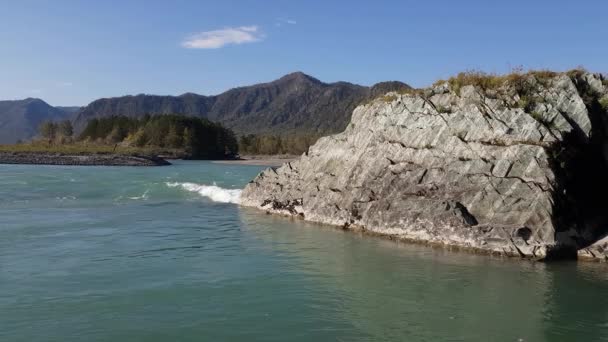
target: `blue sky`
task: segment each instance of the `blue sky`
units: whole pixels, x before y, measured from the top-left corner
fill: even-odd
[[[504,72],[515,66],[563,70],[581,65],[593,71],[608,72],[608,1],[513,0],[507,1],[355,1],[300,1],[290,0],[224,1],[60,1],[0,0],[0,99],[39,97],[54,105],[84,105],[97,98],[143,93],[176,95],[191,92],[210,95],[238,86],[273,80],[289,72],[303,71],[327,82],[342,80],[366,85],[385,80],[400,80],[415,86],[424,86],[462,70],[479,69],[490,72]]]

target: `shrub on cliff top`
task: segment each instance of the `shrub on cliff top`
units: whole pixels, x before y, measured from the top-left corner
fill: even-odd
[[[423,93],[424,91],[424,89],[411,88],[405,88],[395,91],[399,94],[406,95],[419,95]]]
[[[545,81],[553,78],[557,76],[558,74],[559,73],[553,71],[547,70],[532,70],[527,73],[528,74],[533,76],[539,81]]]
[[[608,97],[604,97],[599,100],[599,104],[600,104],[604,111],[608,112]]]
[[[576,68],[568,71],[565,73],[572,78],[575,79],[582,77],[584,73],[588,72],[587,71],[584,67],[580,66]]]
[[[549,80],[558,75],[558,73],[546,70],[533,70],[525,71],[520,67],[513,69],[510,73],[502,75],[474,70],[459,73],[458,75],[451,77],[446,81],[441,79],[433,84],[436,86],[447,82],[452,90],[459,94],[462,87],[470,85],[474,86],[485,92],[492,90],[496,90],[505,85],[513,87],[517,93],[521,96],[528,94],[534,89],[534,84],[529,81],[530,77],[534,77],[538,83],[546,86]]]
[[[388,95],[384,95],[382,98],[383,101],[388,103],[392,102],[397,99],[397,96],[393,94],[386,94]]]
[[[402,88],[380,96],[376,97],[371,97],[366,101],[361,104],[363,105],[367,105],[376,101],[380,100],[384,102],[389,103],[397,99],[397,97],[394,93],[401,95],[423,95],[425,89],[406,88]]]
[[[447,80],[450,86],[456,93],[460,93],[460,89],[465,86],[470,85],[476,86],[484,91],[495,89],[502,85],[504,81],[501,76],[473,70],[474,71],[470,71],[462,72],[452,77]],[[445,80],[436,81],[434,85],[437,85],[445,83]]]

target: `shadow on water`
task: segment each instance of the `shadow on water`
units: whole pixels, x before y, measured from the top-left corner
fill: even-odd
[[[318,315],[349,322],[355,336],[341,336],[353,340],[376,340],[489,341],[494,340],[517,341],[551,341],[562,340],[601,341],[602,336],[608,336],[608,325],[602,325],[606,317],[608,306],[596,300],[598,307],[593,307],[594,297],[608,287],[608,279],[601,273],[607,269],[604,264],[593,264],[596,268],[567,263],[549,264],[460,253],[362,235],[333,228],[259,213],[244,209],[239,212],[245,228],[276,254],[289,261],[290,269],[303,274],[310,279],[307,289],[315,300]],[[579,289],[588,292],[582,296],[578,293]]]
[[[606,148],[608,123],[608,114],[599,102],[599,95],[589,88],[589,83],[574,79],[575,84],[588,110],[592,126],[590,138],[586,138],[579,126],[564,114],[564,116],[575,129],[564,136],[563,141],[557,143],[548,150],[551,167],[555,175],[555,187],[553,193],[553,223],[556,228],[555,239],[558,247],[549,252],[547,259],[575,259],[577,250],[588,246],[608,235],[608,171]]]
[[[546,297],[542,307],[544,314],[544,340],[549,341],[608,341],[608,299],[604,294],[608,289],[608,275],[606,265],[599,263],[578,263],[574,262],[554,263],[546,264],[546,271],[549,281],[546,293]]]

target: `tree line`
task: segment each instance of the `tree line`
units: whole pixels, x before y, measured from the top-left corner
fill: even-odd
[[[241,154],[260,155],[270,155],[287,154],[298,155],[307,151],[309,147],[317,141],[320,135],[310,134],[276,135],[260,135],[248,134],[239,137],[239,150]]]
[[[180,115],[165,115],[151,116],[147,115],[140,119],[123,116],[114,116],[103,118],[95,118],[88,121],[87,125],[80,135],[74,139],[78,142],[142,147],[151,147],[165,149],[181,150],[189,157],[197,159],[220,159],[233,157],[238,155],[238,142],[233,132],[218,124],[205,119]],[[61,128],[66,124],[62,123],[45,122],[40,127],[40,136],[54,142],[58,133],[65,131]],[[73,129],[69,135],[73,135]]]
[[[205,119],[180,115],[165,115],[151,116],[147,115],[140,119],[131,118],[123,116],[115,116],[90,120],[78,139],[81,140],[103,141],[112,144],[125,142],[138,147],[153,147],[177,149],[183,149],[191,158],[210,159],[232,157],[238,155],[238,144],[234,133],[220,125]]]
[[[150,147],[180,150],[192,158],[203,159],[217,159],[234,157],[239,154],[246,155],[274,155],[285,154],[298,155],[307,151],[310,146],[316,142],[321,135],[315,134],[299,134],[283,135],[261,134],[245,134],[237,138],[233,132],[218,124],[205,119],[180,115],[163,115],[151,116],[147,115],[139,119],[122,116],[116,116],[90,119],[81,134],[75,137],[72,125],[69,120],[59,122],[45,121],[39,127],[39,135],[50,144],[58,144],[75,142],[139,147],[143,148]]]
[[[58,140],[61,142],[71,141],[74,133],[72,123],[68,120],[58,122],[48,121],[43,121],[39,127],[39,132],[41,137],[46,140],[50,143]]]

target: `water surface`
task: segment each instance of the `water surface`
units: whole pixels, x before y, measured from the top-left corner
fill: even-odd
[[[25,166],[0,165],[0,341],[608,341],[608,271],[604,264],[582,263],[542,264],[455,253],[355,234],[328,227],[295,221],[236,206],[239,190],[263,168],[255,166],[221,165],[204,162],[176,162],[174,166],[155,168]]]

